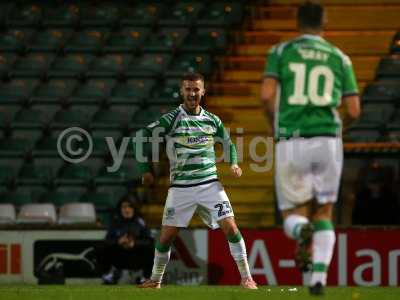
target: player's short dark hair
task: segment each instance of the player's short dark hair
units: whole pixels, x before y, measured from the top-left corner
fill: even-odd
[[[315,29],[321,29],[323,25],[324,14],[324,10],[323,7],[319,4],[314,2],[308,1],[299,6],[298,10],[297,15],[298,24],[300,29],[306,28]]]
[[[192,72],[184,74],[182,78],[182,82],[185,81],[196,81],[200,80],[204,82],[204,76],[199,73]]]

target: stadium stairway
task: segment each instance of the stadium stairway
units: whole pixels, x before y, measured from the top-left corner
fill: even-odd
[[[258,135],[264,137],[272,136],[272,130],[267,123],[261,109],[259,99],[260,83],[268,49],[273,45],[298,35],[295,28],[296,6],[302,1],[276,0],[258,2],[248,7],[248,16],[243,28],[232,32],[233,41],[226,55],[218,57],[220,72],[217,80],[210,83],[211,96],[207,97],[207,106],[209,110],[219,115],[225,122],[225,126],[231,128],[231,134],[235,132],[236,128],[243,128],[243,134],[239,135],[245,140],[243,169],[244,173],[241,179],[234,179],[229,175],[225,166],[221,168],[222,174],[222,180],[231,199],[239,225],[243,227],[263,227],[275,224],[273,181],[273,171],[258,173],[250,169],[249,151],[248,147],[251,139]],[[376,69],[382,57],[388,54],[392,39],[399,27],[400,3],[394,0],[360,0],[356,1],[332,0],[325,1],[328,19],[328,23],[324,35],[326,39],[336,45],[351,57],[361,91],[374,80]],[[260,153],[265,153],[268,148],[264,148]]]

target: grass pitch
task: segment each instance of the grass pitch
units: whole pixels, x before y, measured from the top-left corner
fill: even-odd
[[[307,299],[342,300],[389,300],[400,299],[400,288],[364,288],[356,287],[352,288],[338,287],[327,288],[325,296],[321,297],[313,297],[309,296],[307,288],[301,287],[274,287],[262,286],[257,290],[245,290],[237,286],[200,286],[196,287],[188,286],[165,286],[160,290],[139,289],[134,286],[115,286],[115,287],[92,285],[47,286],[26,285],[0,285],[0,300],[92,300],[139,300],[143,299],[154,300],[245,300],[262,300],[299,299],[303,300]]]

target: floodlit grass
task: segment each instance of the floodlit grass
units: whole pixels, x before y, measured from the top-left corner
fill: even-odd
[[[126,299],[133,300],[145,299],[158,300],[207,300],[211,299],[222,300],[254,300],[263,299],[267,300],[290,299],[314,299],[318,298],[322,299],[355,300],[389,300],[400,299],[400,288],[364,288],[356,287],[352,288],[338,287],[332,287],[327,289],[324,297],[313,297],[309,296],[307,288],[301,287],[274,287],[262,286],[257,290],[245,290],[237,286],[201,286],[197,287],[187,286],[165,286],[160,290],[140,289],[134,286],[114,286],[82,285],[54,286],[20,285],[0,285],[0,300],[54,300],[122,300]]]

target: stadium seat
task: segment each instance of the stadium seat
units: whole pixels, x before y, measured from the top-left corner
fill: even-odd
[[[105,3],[99,2],[101,3],[86,4],[80,5],[80,21],[82,26],[86,27],[95,26],[112,26],[119,18],[119,11],[118,7],[112,4],[112,2]]]
[[[163,52],[170,52],[178,50],[188,33],[188,30],[184,28],[164,28],[149,36],[149,39],[145,41],[145,43],[142,50],[146,53],[154,52],[158,53]]]
[[[79,19],[79,8],[75,4],[71,3],[54,3],[52,6],[52,3],[46,3],[44,10],[44,16],[42,21],[43,25],[47,27],[52,26],[64,26],[73,27],[78,23]]]
[[[152,105],[148,107],[149,108],[139,110],[133,117],[133,120],[132,129],[135,129],[142,128],[157,120],[164,114],[176,107],[177,106],[156,105]]]
[[[45,103],[56,104],[60,104],[62,100],[67,99],[73,92],[78,85],[78,81],[74,79],[68,79],[64,78],[64,79],[57,78],[55,79],[51,79],[47,82],[40,85],[35,91],[32,96],[31,101],[34,103],[47,104]]]
[[[196,33],[197,34],[192,34],[188,35],[181,47],[181,52],[194,52],[199,53],[216,52],[221,53],[225,49],[227,45],[227,41],[226,32],[224,29],[212,28],[199,28]]]
[[[79,200],[86,191],[87,190],[83,187],[66,186],[63,186],[59,187],[55,190],[50,191],[45,195],[43,197],[44,200],[58,207],[68,203],[75,203],[79,202]]]
[[[4,225],[5,224],[11,224],[15,223],[16,219],[16,215],[15,208],[13,204],[0,204],[0,224]]]
[[[90,123],[94,112],[89,111],[83,107],[82,108],[78,107],[73,107],[69,109],[62,109],[58,111],[55,115],[53,124],[51,124],[52,128],[64,128],[76,126],[81,127],[87,127]]]
[[[33,162],[25,163],[22,167],[19,173],[18,182],[19,184],[28,185],[42,185],[50,183],[56,176],[63,162],[60,158],[51,158],[48,157],[44,158],[36,158]]]
[[[128,125],[132,118],[135,113],[139,110],[138,106],[124,104],[120,105],[116,104],[108,108],[99,110],[94,116],[91,126],[98,129],[100,128],[104,129],[111,128],[122,128]]]
[[[60,210],[59,219],[59,224],[94,224],[96,221],[96,214],[95,209],[92,203],[70,203],[61,206]]]
[[[159,24],[163,26],[188,26],[194,24],[200,12],[204,8],[204,4],[200,2],[189,1],[185,1],[176,4],[173,8],[168,10],[165,15],[162,16],[159,21]]]
[[[49,67],[56,55],[49,53],[50,54],[40,53],[31,53],[24,57],[20,57],[15,64],[13,69],[10,74],[11,77],[16,77],[23,78],[27,77],[36,78],[40,77],[46,74]]]
[[[14,119],[11,124],[11,128],[16,129],[21,128],[34,128],[39,129],[45,127],[52,119],[58,106],[54,106],[46,105],[48,106],[40,105],[36,105],[29,108],[22,109],[16,114]]]
[[[240,23],[243,17],[243,4],[238,1],[231,2],[229,1],[219,2],[221,1],[216,1],[208,8],[203,10],[203,12],[196,23],[201,26],[224,26],[228,27]]]
[[[126,183],[130,182],[133,183],[137,183],[140,181],[141,175],[137,167],[137,163],[134,162],[133,159],[129,159],[125,158],[120,167],[114,172],[109,172],[106,165],[100,170],[95,179],[95,183],[105,185],[103,184],[119,185],[122,183]]]
[[[35,157],[59,157],[57,146],[58,135],[52,132],[53,133],[49,136],[45,136],[41,139],[40,139],[32,152]]]
[[[149,98],[147,102],[151,104],[163,104],[170,105],[179,104],[181,101],[180,94],[180,90],[181,80],[179,79],[167,79],[163,85],[158,89],[156,89],[154,97]]]
[[[400,31],[396,33],[396,34],[393,38],[393,39],[390,49],[391,49],[391,53],[398,54],[400,53]]]
[[[14,190],[8,191],[3,192],[0,198],[2,203],[12,203],[18,207],[26,204],[38,202],[41,200],[45,192],[45,189],[39,186],[17,186]]]
[[[112,192],[94,192],[83,195],[81,199],[81,202],[93,203],[97,209],[111,209],[115,208],[116,204],[118,203],[119,199],[114,196]]]
[[[0,128],[2,128],[8,125],[14,118],[17,113],[21,108],[21,106],[16,104],[12,105],[0,105]],[[2,137],[2,133],[0,130],[0,137]]]
[[[8,158],[4,159],[0,159],[0,184],[6,184],[11,180],[12,180],[16,178],[21,167],[23,163],[22,159]]]
[[[0,51],[15,52],[21,52],[25,50],[26,45],[31,39],[34,33],[35,32],[31,29],[25,29],[20,28],[16,29],[10,29],[5,32],[5,33],[0,35]]]
[[[163,14],[166,9],[165,4],[158,2],[147,3],[143,1],[138,3],[135,7],[128,7],[126,11],[122,12],[123,13],[122,17],[121,24],[125,26],[145,26],[150,27],[155,24],[158,20],[159,16]]]
[[[29,52],[56,52],[63,48],[65,43],[70,37],[73,32],[69,29],[64,29],[52,28],[50,29],[46,29],[42,31],[37,32],[34,38],[29,44],[27,48]]]
[[[74,36],[69,40],[64,49],[67,52],[85,52],[98,53],[101,49],[108,35],[108,29],[95,29],[87,29],[80,32],[76,32]]]
[[[124,185],[112,185],[102,184],[98,184],[96,187],[96,193],[105,194],[111,194],[114,199],[115,203],[115,204],[124,196],[128,193],[128,190],[126,186]]]
[[[111,95],[108,101],[111,104],[132,104],[141,105],[144,99],[151,98],[152,92],[156,85],[156,81],[153,79],[130,79],[125,82],[121,82],[116,85],[112,91]]]
[[[9,14],[7,19],[7,25],[12,26],[27,26],[34,27],[39,25],[41,21],[43,12],[41,7],[39,5],[30,3],[31,4],[16,5]]]
[[[64,185],[69,184],[84,184],[88,182],[89,182],[92,177],[91,170],[87,167],[80,164],[66,164],[60,171],[59,175],[56,182]]]
[[[108,54],[97,58],[91,65],[90,70],[87,74],[87,77],[94,78],[101,78],[110,77],[114,78],[124,73],[126,67],[131,60],[131,56],[122,54]]]
[[[5,137],[0,140],[0,157],[8,157],[23,156],[33,149],[34,145],[38,141],[40,136],[43,133],[39,130],[27,129],[22,130],[18,129],[19,130],[13,130],[13,135],[10,137]]]
[[[373,126],[369,126],[365,124],[357,126],[353,126],[350,128],[348,130],[344,135],[344,140],[345,142],[366,143],[373,142],[377,142],[382,140],[382,132],[377,128]]]
[[[13,103],[21,102],[26,101],[30,98],[33,92],[39,84],[39,81],[36,79],[13,79],[8,82],[0,82],[0,104]]]
[[[120,130],[115,130],[108,128],[102,129],[98,129],[94,128],[91,133],[93,144],[93,154],[91,155],[98,156],[102,156],[108,153],[109,153],[109,149],[108,145],[106,141],[106,137],[111,137],[117,146],[119,141],[122,136],[122,134]],[[93,124],[90,125],[93,127]]]
[[[184,73],[191,72],[198,72],[206,76],[210,75],[212,71],[212,60],[210,55],[204,54],[182,54],[177,57],[172,61],[171,66],[166,72],[166,76],[175,77],[181,77]]]
[[[119,31],[110,33],[110,35],[103,49],[104,53],[115,52],[125,52],[132,53],[140,49],[147,38],[150,34],[150,28],[142,27],[124,27]]]
[[[127,67],[126,76],[129,77],[143,78],[159,76],[163,74],[170,63],[172,58],[171,54],[144,54],[143,56],[137,57],[133,60],[131,64]]]
[[[18,215],[17,219],[17,223],[24,224],[50,223],[51,224],[56,222],[57,216],[55,208],[53,204],[47,203],[41,204],[26,204],[22,206]]]
[[[394,104],[388,103],[364,102],[362,106],[362,112],[360,118],[351,125],[356,127],[360,125],[375,126],[377,127],[385,125],[392,117],[395,110]]]
[[[0,53],[0,78],[4,78],[8,77],[11,70],[17,58],[17,57],[15,54],[11,53]]]
[[[382,58],[379,64],[377,71],[377,77],[378,79],[383,78],[395,78],[400,79],[400,55],[393,55],[389,57]]]
[[[82,84],[76,88],[75,93],[71,97],[71,103],[80,103],[85,104],[83,103],[91,104],[95,103],[99,104],[104,101],[110,96],[112,88],[116,85],[116,79],[89,79],[86,83]]]
[[[371,84],[366,87],[362,97],[362,102],[386,102],[395,101],[400,98],[400,80],[390,79],[382,79]]]
[[[90,54],[81,54],[75,53],[77,54],[67,54],[66,56],[58,57],[52,65],[48,73],[49,77],[61,78],[72,77],[77,78],[85,75],[89,65],[93,60],[94,56]]]

